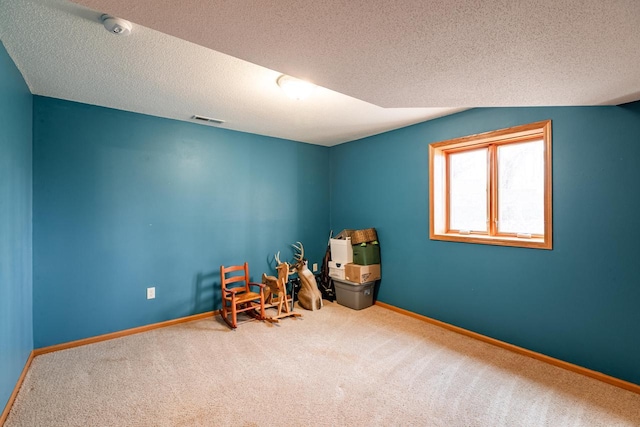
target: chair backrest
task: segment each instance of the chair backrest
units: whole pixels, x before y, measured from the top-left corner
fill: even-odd
[[[248,264],[246,261],[244,265],[232,266],[227,267],[221,266],[220,269],[221,284],[223,291],[230,288],[241,287],[245,288],[246,292],[250,290],[249,285],[249,273]],[[231,274],[239,271],[243,273],[237,274]]]

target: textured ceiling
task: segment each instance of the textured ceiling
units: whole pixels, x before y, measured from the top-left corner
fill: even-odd
[[[226,120],[221,127],[325,145],[348,141],[472,107],[485,106],[576,105],[616,104],[640,99],[640,0],[540,0],[533,2],[502,0],[410,0],[399,2],[372,0],[279,1],[147,0],[74,0],[83,6],[61,0],[1,0],[0,37],[34,93],[182,120],[196,113]],[[274,83],[280,72],[308,79],[322,86],[305,102],[286,99]],[[103,11],[130,20],[135,26],[129,38],[107,34],[98,21]]]

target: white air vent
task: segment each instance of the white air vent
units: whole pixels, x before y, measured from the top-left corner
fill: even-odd
[[[214,124],[222,124],[226,122],[223,120],[216,119],[198,115],[194,115],[193,114],[192,119],[201,121],[208,122]]]

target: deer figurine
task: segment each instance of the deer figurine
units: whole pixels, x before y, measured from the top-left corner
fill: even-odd
[[[301,288],[298,294],[298,299],[299,305],[305,309],[313,311],[321,309],[323,305],[322,296],[314,276],[307,266],[307,261],[304,257],[304,248],[301,242],[296,243],[300,246],[292,245],[298,252],[295,256],[296,260],[292,267],[299,277],[300,278]]]

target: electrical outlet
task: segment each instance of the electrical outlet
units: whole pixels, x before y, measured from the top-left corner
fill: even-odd
[[[155,299],[155,287],[150,287],[148,288],[147,289],[147,299]]]
[[[317,272],[318,270],[318,265],[317,263],[313,263],[313,272]]]

